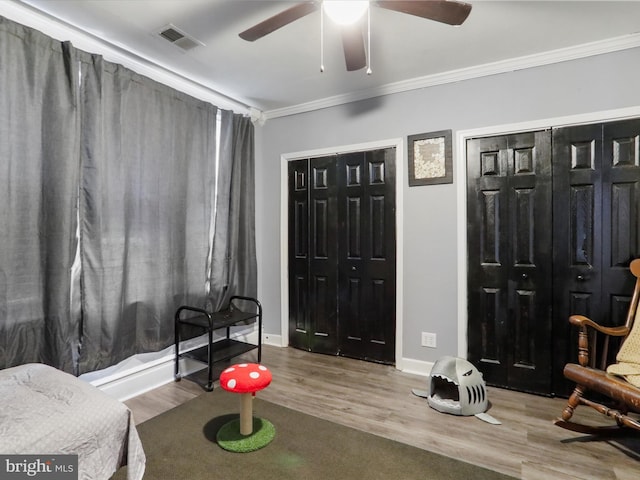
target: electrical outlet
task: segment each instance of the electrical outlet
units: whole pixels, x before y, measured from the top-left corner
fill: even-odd
[[[434,333],[422,332],[422,346],[433,348],[436,348],[436,334]]]

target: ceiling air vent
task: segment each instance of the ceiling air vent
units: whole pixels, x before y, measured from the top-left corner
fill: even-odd
[[[204,43],[190,36],[173,25],[169,24],[161,29],[157,34],[161,37],[184,50],[190,50],[196,47],[205,45]]]

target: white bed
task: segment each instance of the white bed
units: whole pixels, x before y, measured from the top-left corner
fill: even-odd
[[[138,480],[142,478],[145,470],[145,455],[130,411],[124,404],[102,392],[95,387],[69,374],[43,364],[29,364],[0,370],[0,453],[5,454],[38,455],[43,454],[78,454],[78,480],[108,480],[118,468],[127,464],[127,480]]]

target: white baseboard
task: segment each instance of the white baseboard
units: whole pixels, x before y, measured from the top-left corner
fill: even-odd
[[[109,395],[121,401],[127,400],[174,381],[174,366],[175,356],[172,352],[167,354],[155,360],[142,363],[126,370],[92,380],[90,383]],[[401,372],[427,377],[430,373],[433,363],[419,360],[403,358],[399,366]],[[185,376],[206,368],[205,364],[185,357],[180,359],[180,375]],[[263,345],[284,347],[281,335],[263,334]],[[254,328],[251,332],[245,331],[233,337],[250,343],[257,343],[257,332]],[[202,345],[196,345],[189,348],[196,348]],[[421,385],[416,385],[416,388],[421,388]]]
[[[403,358],[400,370],[405,373],[413,374],[423,376],[429,376],[429,375],[434,364],[433,362],[427,362],[419,360]]]
[[[427,362],[413,359],[403,358],[398,362],[396,362],[396,367],[402,372],[424,376],[429,376],[429,375],[434,364],[433,362]],[[280,347],[287,347],[288,344],[281,335],[271,334],[264,334],[263,339],[263,344]]]
[[[283,337],[280,335],[273,334],[269,334],[265,333],[263,336],[263,342],[264,344],[278,347],[284,347],[288,346],[287,344],[283,343]]]
[[[160,357],[150,361],[139,362],[132,367],[121,370],[116,369],[116,373],[101,375],[90,374],[93,379],[87,381],[109,395],[119,400],[124,401],[174,381],[175,355],[172,351],[173,347],[168,347]],[[180,369],[182,377],[206,368],[206,364],[185,357],[180,359]],[[251,328],[251,330],[247,329],[232,335],[233,339],[255,344],[257,343],[257,328]],[[189,345],[188,350],[206,345],[206,338],[198,343]],[[266,334],[262,344],[271,344],[271,340],[267,342]],[[214,338],[214,342],[222,340],[224,337]]]
[[[132,372],[124,372],[116,378],[110,379],[97,385],[94,384],[100,382],[90,382],[101,390],[111,396],[121,401],[125,401],[166,384],[174,380],[174,364],[175,356],[172,355],[160,362],[153,362],[153,365],[145,365],[136,371]],[[187,358],[180,359],[180,368],[181,376],[189,375],[202,369],[206,368],[206,364]]]

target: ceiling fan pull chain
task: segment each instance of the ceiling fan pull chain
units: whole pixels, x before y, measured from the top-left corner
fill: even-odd
[[[371,75],[372,74],[371,65],[371,10],[369,7],[367,10],[367,14],[368,18],[367,21],[368,25],[367,54],[367,64],[368,62],[367,71],[367,75]]]
[[[324,2],[322,2],[321,5],[320,23],[321,31],[320,45],[321,53],[321,59],[320,72],[323,73],[324,71]]]

